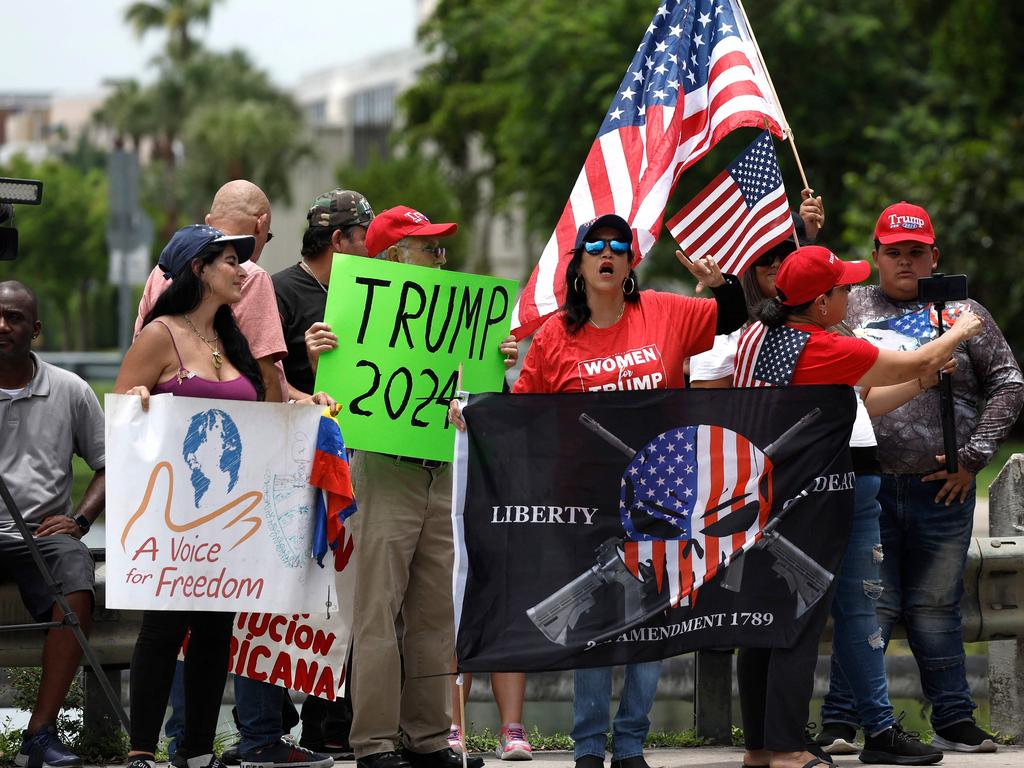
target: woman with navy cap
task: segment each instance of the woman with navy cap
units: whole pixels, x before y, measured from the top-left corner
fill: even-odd
[[[690,260],[677,250],[677,258],[695,278],[713,290],[714,300],[692,298],[649,290],[641,292],[632,264],[633,234],[627,222],[617,215],[603,215],[579,227],[572,256],[565,270],[566,300],[560,311],[545,322],[535,335],[513,393],[683,388],[685,358],[710,348],[715,335],[738,329],[747,317],[743,293],[735,277],[722,275],[713,259]],[[655,696],[661,662],[627,664],[621,698],[612,728],[612,768],[647,768],[642,749],[650,724],[648,715]],[[576,670],[574,677],[574,722],[572,731],[576,768],[602,768],[609,724],[612,669],[607,667]],[[458,428],[465,427],[454,403],[449,415]],[[629,366],[617,365],[621,360],[632,360]]]
[[[845,319],[850,288],[870,275],[870,264],[864,261],[844,262],[822,246],[804,246],[786,257],[775,276],[775,296],[762,302],[756,313],[759,320],[744,331],[737,346],[734,385],[759,387],[813,384],[844,384],[866,388],[913,382],[912,391],[919,390],[919,380],[932,377],[947,363],[956,345],[981,331],[980,319],[966,311],[948,333],[910,353],[880,350],[867,341],[834,331]],[[826,762],[821,756],[808,752],[805,731],[819,641],[832,600],[831,593],[814,607],[804,630],[791,648],[740,648],[737,665],[746,751],[743,765],[779,768],[805,768]],[[872,763],[931,764],[943,756],[905,733],[888,709],[889,721],[867,746],[861,761]],[[844,610],[837,612],[834,642],[839,653],[854,659],[857,649],[847,648],[862,640],[866,647],[869,643],[867,626],[878,624],[870,614],[858,626],[852,589],[836,597]],[[874,516],[877,535],[877,512],[873,503],[877,490],[877,475],[871,492],[871,471],[858,471],[856,515]],[[795,364],[758,366],[758,360],[779,360],[785,347],[795,358]],[[852,582],[840,572],[835,589],[842,590]]]
[[[235,321],[231,306],[240,300],[245,271],[239,265],[249,259],[256,245],[254,236],[227,236],[213,227],[196,224],[178,230],[161,253],[158,264],[171,284],[157,299],[123,361],[115,383],[115,393],[139,395],[145,411],[151,394],[172,393],[178,396],[253,401],[264,399],[265,391],[261,371]],[[189,640],[184,669],[185,699],[185,728],[177,753],[186,759],[188,768],[203,768],[221,765],[213,753],[213,742],[227,673],[233,614],[214,611],[166,611],[146,610],[131,663],[131,715],[129,768],[152,768],[179,650],[188,632]],[[335,405],[325,394],[319,393],[304,402]],[[330,764],[329,757],[322,766],[310,760],[306,765],[321,768]]]

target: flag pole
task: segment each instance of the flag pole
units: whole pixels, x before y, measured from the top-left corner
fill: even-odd
[[[744,24],[752,42],[760,65],[770,88],[776,104],[779,108],[780,114],[785,124],[785,128],[788,134],[787,138],[792,150],[804,188],[809,189],[810,187],[796,146],[792,129],[786,117],[770,74],[741,0],[734,0],[743,18]]]
[[[793,239],[797,249],[801,247],[801,246],[796,228],[794,226],[793,231]],[[768,132],[770,137],[769,123],[768,125],[767,117],[763,117],[766,132]]]

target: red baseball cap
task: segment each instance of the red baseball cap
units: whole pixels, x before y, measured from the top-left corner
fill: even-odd
[[[863,281],[870,275],[871,267],[868,261],[843,261],[825,247],[819,246],[804,246],[793,251],[782,263],[776,275],[775,285],[778,292],[778,298],[785,306],[799,306],[807,303],[837,286],[857,283]]]
[[[365,243],[369,256],[374,256],[400,241],[404,237],[413,235],[427,237],[432,236],[443,237],[453,235],[457,230],[457,224],[453,223],[434,224],[422,213],[406,206],[396,206],[378,213],[369,224],[365,237]]]
[[[885,208],[877,222],[874,233],[874,239],[883,244],[905,241],[913,241],[925,243],[930,245],[935,243],[935,236],[933,226],[928,213],[922,207],[903,201]]]

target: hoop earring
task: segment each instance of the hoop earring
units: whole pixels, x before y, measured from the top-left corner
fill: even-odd
[[[581,295],[585,294],[585,284],[581,287],[581,276],[577,275],[574,281],[573,286],[576,292]]]
[[[636,282],[632,276],[633,275],[629,275],[623,281],[622,287],[624,296],[629,296],[635,294],[637,290],[636,286]],[[629,290],[626,290],[626,284],[627,280],[630,284]]]

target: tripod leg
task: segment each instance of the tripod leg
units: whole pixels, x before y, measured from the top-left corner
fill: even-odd
[[[39,550],[37,542],[29,529],[2,476],[0,476],[0,496],[24,541],[40,575],[53,595],[54,599],[64,616],[64,625],[70,628],[82,649],[84,656],[95,673],[104,692],[125,729],[129,731],[129,720],[120,702],[120,697],[116,695],[104,673],[100,662],[81,628],[78,617],[71,609],[60,587]]]

